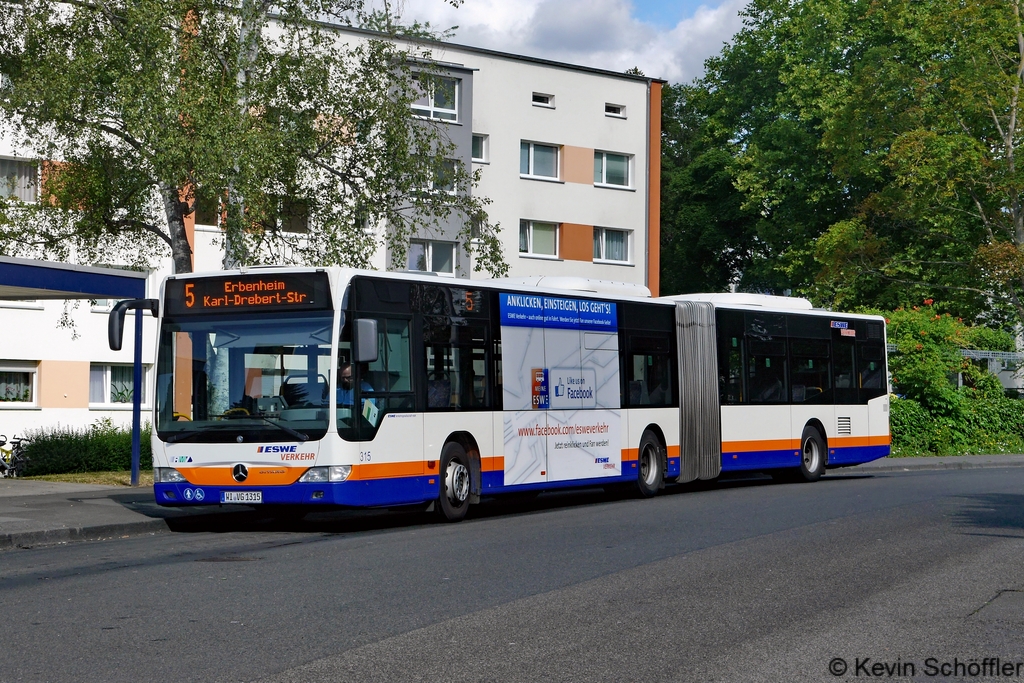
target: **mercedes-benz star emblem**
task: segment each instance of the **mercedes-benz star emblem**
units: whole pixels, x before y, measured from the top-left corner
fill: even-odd
[[[243,482],[247,479],[248,471],[245,465],[241,464],[238,464],[234,466],[232,473],[234,479],[238,482]]]

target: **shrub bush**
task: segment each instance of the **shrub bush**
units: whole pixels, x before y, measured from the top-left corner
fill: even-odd
[[[928,411],[914,399],[892,397],[890,403],[890,422],[893,456],[1024,453],[1024,401],[1001,398],[966,398],[961,396],[953,413],[937,415]]]
[[[26,446],[26,454],[29,460],[25,476],[103,471],[123,471],[131,469],[131,429],[114,426],[108,417],[84,429],[59,426],[39,429],[26,435],[31,440]],[[152,469],[152,458],[150,438],[150,427],[147,423],[142,429],[140,467],[144,469]]]
[[[893,390],[899,397],[893,397],[889,406],[893,456],[974,454],[988,453],[1024,452],[1024,402],[1006,398],[998,379],[978,364],[967,359],[959,352],[963,349],[1011,351],[1016,347],[1014,337],[1006,331],[964,324],[962,320],[937,311],[930,299],[923,306],[901,309],[891,312],[871,311],[887,317],[887,342],[896,345],[896,351],[888,356]],[[962,377],[964,386],[957,387],[956,376]]]

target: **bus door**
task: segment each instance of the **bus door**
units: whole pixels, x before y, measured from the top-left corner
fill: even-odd
[[[863,382],[858,361],[857,328],[862,321],[832,320],[832,363],[835,389],[835,422],[828,441],[828,459],[830,464],[842,464],[855,461],[857,448],[870,434],[867,406],[861,402],[861,386]]]
[[[758,408],[742,411],[742,424],[730,424],[730,436],[740,444],[724,450],[735,451],[733,461],[748,469],[786,467],[797,463],[793,455],[800,450],[794,443],[799,441],[800,433],[792,433],[791,379],[789,370],[787,318],[783,313],[744,312],[744,384],[747,394],[746,403]]]
[[[875,457],[874,449],[885,443],[884,437],[889,437],[888,388],[884,332],[883,323],[868,321],[861,324],[867,329],[862,341],[858,334],[857,353],[860,402],[866,404],[868,412],[868,432],[871,438],[869,442],[872,452],[862,453],[861,457]]]
[[[820,422],[825,429],[825,435],[834,434],[835,416],[835,399],[831,357],[832,347],[832,332],[829,319],[824,317],[793,314],[788,316],[789,364],[789,390],[792,407],[792,433],[794,455],[799,451],[801,445],[795,441],[801,438],[807,423]]]

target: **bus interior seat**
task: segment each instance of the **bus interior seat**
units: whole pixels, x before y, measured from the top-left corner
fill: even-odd
[[[649,403],[649,398],[645,382],[642,379],[628,382],[629,400],[629,405],[644,405]]]
[[[451,403],[451,384],[450,380],[444,379],[433,379],[427,381],[427,404],[429,408],[443,408],[450,407]]]

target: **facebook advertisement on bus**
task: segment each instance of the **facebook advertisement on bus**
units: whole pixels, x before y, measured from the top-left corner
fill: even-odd
[[[603,301],[516,293],[500,293],[503,373],[505,486],[615,476],[621,475],[620,396],[616,303]]]

